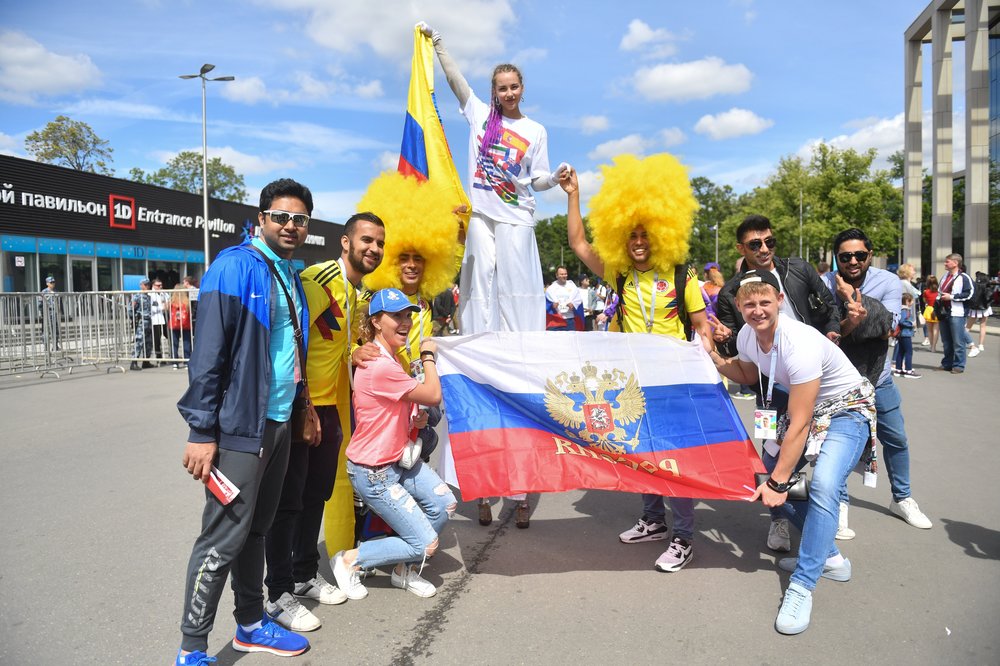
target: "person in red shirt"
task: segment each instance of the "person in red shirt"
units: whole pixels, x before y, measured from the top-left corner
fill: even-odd
[[[351,600],[366,598],[368,591],[360,581],[360,569],[395,564],[390,581],[393,586],[408,590],[421,597],[431,597],[437,592],[435,586],[420,576],[424,561],[437,550],[439,533],[457,507],[457,501],[450,489],[410,445],[417,433],[427,422],[427,414],[418,405],[437,406],[441,399],[441,386],[436,367],[436,343],[427,337],[420,343],[420,359],[423,370],[423,382],[411,376],[399,363],[396,354],[406,342],[412,324],[412,313],[417,307],[398,289],[388,288],[377,292],[371,300],[368,317],[364,320],[363,337],[379,347],[380,355],[357,370],[355,376],[354,411],[356,427],[347,450],[347,471],[355,493],[397,533],[386,538],[362,542],[358,548],[339,552],[333,557],[332,568],[338,585]]]

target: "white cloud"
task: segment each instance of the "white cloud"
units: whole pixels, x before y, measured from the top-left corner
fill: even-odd
[[[0,35],[0,100],[18,104],[30,104],[35,102],[37,97],[58,95],[85,90],[96,86],[100,83],[101,73],[86,54],[62,55],[49,51],[41,44],[22,33],[4,30]]]
[[[583,134],[589,135],[605,131],[611,126],[609,120],[606,116],[600,115],[584,116],[580,119],[580,127]]]
[[[366,46],[380,58],[401,64],[408,63],[412,54],[413,25],[421,19],[440,31],[450,52],[468,76],[488,73],[495,59],[504,52],[516,19],[510,0],[440,0],[420,6],[410,0],[382,0],[378,2],[330,2],[326,0],[277,0],[277,4],[298,12],[305,10],[304,22],[309,35],[316,43],[338,52],[356,55]]]
[[[353,160],[353,151],[378,151],[398,149],[398,143],[392,145],[386,141],[378,140],[337,129],[306,122],[282,122],[257,125],[231,125],[229,129],[245,136],[250,136],[305,150],[311,155],[321,156],[324,161],[339,162]]]
[[[567,207],[566,193],[558,186],[537,194],[538,207],[536,215],[539,219],[566,213]],[[582,214],[586,215],[590,198],[599,190],[602,179],[602,173],[598,170],[592,171],[578,171],[577,175],[581,196],[581,204]]]
[[[388,170],[395,171],[398,167],[400,156],[399,151],[384,151],[379,154],[377,159],[373,163],[380,173]]]
[[[660,137],[664,146],[667,147],[671,147],[685,142],[687,138],[684,132],[679,127],[672,127],[660,130]]]
[[[313,190],[314,206],[314,216],[332,222],[342,224],[357,211],[357,205],[366,191],[362,190],[318,191]]]
[[[172,111],[161,105],[135,103],[118,100],[98,99],[87,99],[60,107],[60,112],[70,116],[80,116],[84,117],[103,116],[144,120],[150,120],[180,122],[201,122],[200,109],[197,114],[180,114]]]
[[[514,54],[510,57],[510,61],[520,66],[529,62],[536,62],[544,60],[548,55],[547,49],[534,47],[529,47]]]
[[[268,99],[268,92],[264,83],[260,77],[252,76],[254,77],[238,77],[235,81],[224,83],[221,87],[221,95],[228,100],[252,105]]]
[[[636,90],[646,99],[658,101],[685,101],[709,98],[721,94],[737,94],[749,90],[753,75],[744,64],[729,65],[719,57],[709,57],[700,60],[676,64],[662,64],[651,67],[640,68],[634,75],[633,82]]]
[[[0,154],[1,154],[19,157],[23,156],[18,153],[19,149],[23,148],[23,141],[16,139],[13,137],[2,132],[0,132]]]
[[[364,99],[370,99],[384,96],[384,91],[380,80],[375,79],[367,83],[356,85],[353,93]]]
[[[615,156],[626,153],[633,154],[641,156],[648,152],[663,148],[668,148],[683,143],[687,137],[681,129],[676,127],[662,129],[653,137],[645,137],[640,134],[635,133],[599,144],[588,154],[589,159],[608,162]]]
[[[633,19],[629,24],[627,33],[623,36],[619,46],[620,50],[631,51],[646,50],[645,57],[654,58],[660,58],[667,57],[676,53],[675,36],[663,28],[652,29],[647,23],[639,19]]]
[[[887,157],[894,152],[903,148],[904,130],[904,113],[888,118],[869,118],[847,124],[855,127],[855,131],[849,134],[840,134],[828,138],[820,137],[811,139],[801,146],[796,155],[807,161],[811,158],[813,149],[817,144],[824,142],[839,149],[854,149],[860,152],[873,148],[878,150],[879,156],[874,165],[878,168],[888,167]],[[955,123],[955,157],[964,164],[964,123]],[[931,112],[927,111],[924,118],[924,144],[929,147]],[[924,162],[928,167],[930,163],[929,148],[925,151]]]
[[[208,159],[220,158],[223,163],[232,167],[239,173],[245,176],[250,176],[269,173],[290,168],[296,166],[295,162],[284,159],[272,159],[248,154],[229,146],[218,147],[208,146]],[[165,165],[179,153],[186,151],[196,153],[200,156],[202,152],[202,146],[198,145],[177,151],[153,151],[153,156]]]
[[[651,146],[651,141],[643,137],[639,133],[634,133],[621,138],[608,141],[600,144],[591,151],[588,156],[591,160],[608,161],[615,156],[626,153],[641,155]]]
[[[763,118],[746,109],[733,108],[725,112],[714,115],[705,115],[699,119],[694,128],[697,133],[707,135],[713,140],[721,140],[757,134],[774,125],[773,120]]]

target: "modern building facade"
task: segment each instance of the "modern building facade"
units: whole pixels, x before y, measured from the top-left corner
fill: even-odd
[[[49,275],[56,279],[58,290],[74,292],[133,289],[144,276],[160,275],[168,288],[185,275],[200,277],[204,267],[203,201],[201,196],[12,157],[0,155],[0,292],[40,291]],[[222,249],[240,243],[253,233],[257,222],[257,207],[212,199],[209,203],[210,256],[214,257]],[[306,244],[297,252],[294,264],[299,268],[340,255],[343,225],[312,219]]]
[[[932,0],[906,31],[904,37],[905,78],[904,201],[903,257],[906,262],[919,268],[919,274],[941,273],[945,256],[957,250],[963,255],[969,272],[988,271],[991,241],[995,245],[998,239],[989,239],[990,181],[990,161],[1000,162],[1000,87],[995,84],[1000,78],[1000,0]],[[953,75],[952,46],[955,41],[965,41],[965,164],[964,247],[954,248],[953,209],[954,166],[953,143]],[[923,86],[924,44],[931,43],[932,140],[932,195],[931,266],[921,265]]]

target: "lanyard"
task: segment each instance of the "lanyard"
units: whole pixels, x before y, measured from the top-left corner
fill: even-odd
[[[776,358],[777,360],[776,350],[777,344],[775,339],[772,343],[770,354],[770,360],[769,379],[764,406],[765,409],[770,409],[772,399],[774,382],[775,382],[774,376],[776,368]],[[758,365],[758,377],[762,395],[764,394],[762,374]],[[758,341],[758,349],[760,349]]]
[[[650,307],[649,316],[647,317],[645,305],[642,298],[637,271],[633,267],[633,277],[636,294],[642,317],[646,326],[647,332],[652,332],[655,316],[655,310],[656,292],[658,281],[658,272],[654,273],[650,297]]]
[[[345,295],[344,307],[346,335],[345,352],[346,366],[347,364],[349,381],[352,391],[354,387],[353,373],[351,370],[351,353],[352,331],[351,325],[352,313],[352,305],[350,295],[350,289],[351,285],[346,274],[346,268],[342,257],[337,259],[338,264],[340,267],[344,285]],[[357,290],[355,287],[353,297],[354,307],[356,307],[357,297]]]

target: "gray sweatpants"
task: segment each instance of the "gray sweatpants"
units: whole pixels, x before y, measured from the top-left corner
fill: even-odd
[[[228,573],[235,598],[235,618],[237,623],[246,625],[261,621],[263,613],[264,540],[275,515],[287,466],[290,443],[289,424],[267,420],[260,455],[220,449],[215,465],[241,492],[228,506],[224,506],[205,488],[206,503],[202,518],[202,530],[194,545],[188,567],[181,627],[182,637],[181,648],[186,651],[207,650],[208,641]]]

